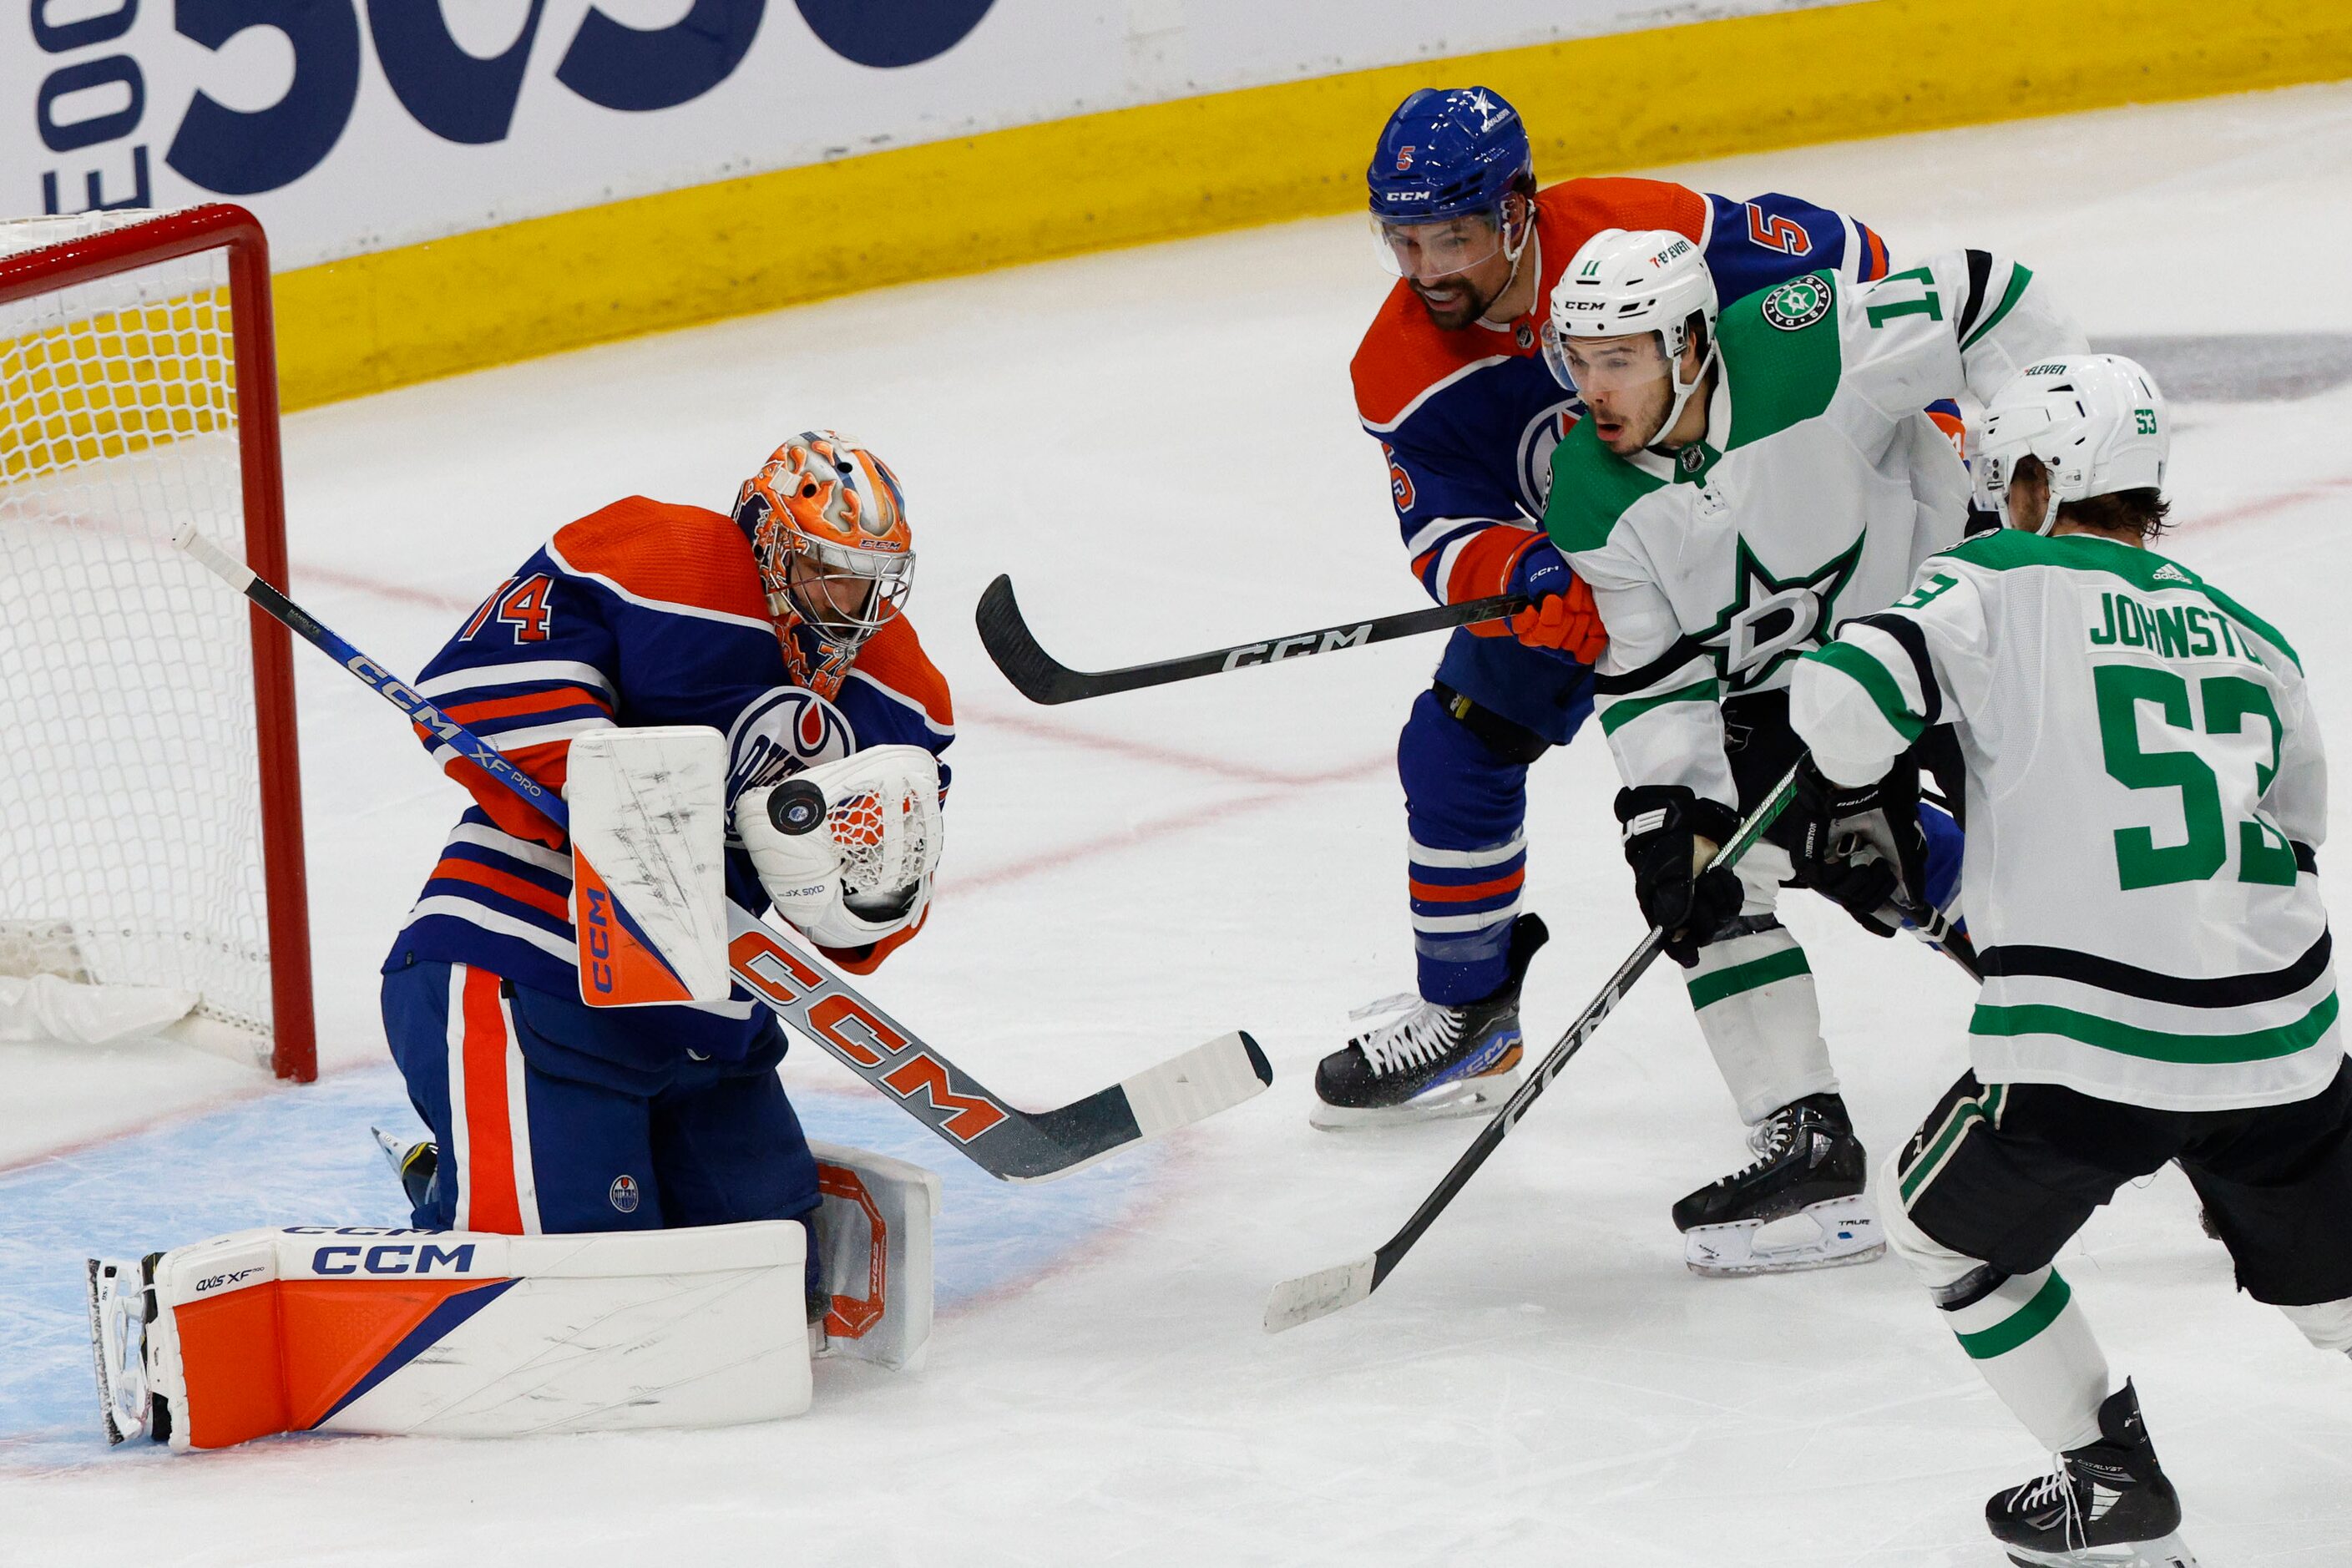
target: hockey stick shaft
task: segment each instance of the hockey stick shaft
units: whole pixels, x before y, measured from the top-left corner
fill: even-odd
[[[1264,1321],[1268,1332],[1277,1332],[1326,1315],[1370,1296],[1384,1280],[1512,1131],[1528,1110],[1621,1002],[1624,994],[1663,952],[1665,931],[1653,926],[1529,1076],[1500,1108],[1399,1231],[1369,1258],[1284,1282],[1270,1296]],[[1799,770],[1791,768],[1709,862],[1708,869],[1735,867],[1794,796]]]
[[[1528,606],[1524,595],[1507,595],[1392,615],[1110,670],[1083,671],[1064,665],[1045,651],[1021,614],[1009,576],[999,575],[982,594],[974,616],[984,648],[1013,686],[1035,703],[1055,704],[1098,697],[1445,629],[1505,618]]]
[[[730,966],[736,980],[778,1016],[993,1175],[1008,1181],[1041,1180],[1069,1173],[1125,1145],[1175,1129],[1249,1098],[1271,1082],[1271,1068],[1247,1034],[1226,1036],[1068,1106],[1040,1113],[1024,1112],[998,1098],[765,922],[755,921],[730,900]],[[175,534],[175,543],[265,612],[323,652],[568,834],[569,814],[560,796],[293,603],[288,596],[190,526]]]

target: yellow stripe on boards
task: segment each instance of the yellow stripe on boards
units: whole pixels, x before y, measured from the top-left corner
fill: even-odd
[[[483,366],[869,288],[1361,207],[1363,167],[1381,122],[1417,86],[1484,83],[1521,108],[1546,181],[1761,150],[2352,78],[2352,4],[2318,0],[1860,0],[1856,2],[1410,64],[1132,108],[793,168],[553,216],[289,272],[276,279],[283,400],[293,409]]]

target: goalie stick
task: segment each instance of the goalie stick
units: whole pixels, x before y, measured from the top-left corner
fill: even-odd
[[[1400,1230],[1370,1256],[1286,1280],[1270,1291],[1263,1320],[1265,1331],[1276,1334],[1366,1300],[1384,1280],[1517,1123],[1522,1116],[1664,950],[1664,930],[1654,926],[1529,1076],[1501,1107]],[[1749,849],[1795,795],[1798,770],[1793,766],[1709,862],[1709,868],[1733,866]]]
[[[1127,1146],[1200,1121],[1255,1096],[1272,1082],[1271,1066],[1255,1040],[1243,1031],[1220,1037],[1067,1105],[1032,1114],[1003,1100],[810,956],[797,942],[730,901],[729,959],[734,978],[785,1022],[840,1061],[991,1174],[1007,1182],[1042,1181],[1068,1173]],[[268,615],[318,648],[568,833],[570,816],[562,799],[338,636],[191,526],[178,531],[174,542]],[[815,823],[799,792],[779,791],[770,805],[781,829],[795,830],[787,814]]]
[[[1103,696],[1420,634],[1507,617],[1528,606],[1524,595],[1506,595],[1435,606],[1150,663],[1101,671],[1081,671],[1059,663],[1042,648],[1022,616],[1008,575],[1000,575],[983,591],[974,615],[982,646],[1012,685],[1033,702],[1051,705]]]

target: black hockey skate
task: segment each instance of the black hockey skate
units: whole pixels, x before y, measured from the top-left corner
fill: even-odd
[[[1885,1251],[1882,1228],[1865,1196],[1867,1160],[1839,1095],[1810,1095],[1772,1113],[1749,1134],[1756,1163],[1683,1198],[1673,1208],[1674,1223],[1685,1234],[1687,1268],[1706,1277],[1790,1272],[1868,1262]]]
[[[2162,1472],[2144,1426],[2135,1390],[2128,1382],[2098,1410],[2102,1441],[2064,1452],[2053,1474],[1997,1494],[1985,1505],[1988,1527],[2020,1568],[2197,1568],[2196,1560],[2177,1532],[2183,1515],[2176,1491]]]
[[[1510,933],[1506,983],[1496,993],[1475,1003],[1448,1006],[1405,996],[1375,1005],[1378,1011],[1394,1005],[1406,1010],[1323,1058],[1317,1068],[1311,1124],[1328,1130],[1472,1115],[1493,1110],[1517,1088],[1523,1045],[1517,1002],[1528,963],[1549,937],[1543,921],[1530,913],[1517,917]]]

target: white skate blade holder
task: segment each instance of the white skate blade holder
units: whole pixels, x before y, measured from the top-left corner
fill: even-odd
[[[2144,1542],[2082,1548],[2068,1552],[2050,1552],[2006,1543],[2001,1548],[2017,1568],[2200,1568],[2200,1564],[2178,1531],[2161,1538]]]
[[[1500,1073],[1452,1080],[1395,1106],[1353,1107],[1333,1105],[1318,1099],[1309,1113],[1309,1124],[1323,1131],[1345,1131],[1373,1127],[1390,1127],[1490,1114],[1518,1088],[1523,1074],[1516,1067]]]
[[[1708,1278],[1727,1278],[1759,1274],[1796,1272],[1867,1263],[1886,1250],[1883,1226],[1865,1196],[1858,1195],[1824,1201],[1769,1221],[1750,1220],[1696,1227],[1685,1233],[1686,1265],[1693,1273]]]

